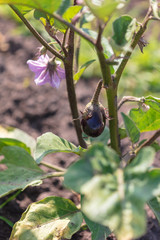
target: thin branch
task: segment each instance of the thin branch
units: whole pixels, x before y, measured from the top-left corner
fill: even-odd
[[[131,96],[124,96],[120,102],[119,101],[118,107],[118,111],[124,103],[129,102],[133,102],[144,103],[144,98],[143,97],[139,98]]]
[[[64,172],[67,170],[65,169],[52,164],[47,163],[43,161],[39,164],[43,164],[42,165],[57,171],[58,172]]]
[[[11,196],[7,198],[7,200],[0,205],[0,210],[2,208],[11,201],[15,199],[21,192],[22,190],[21,189],[19,190],[14,194]]]
[[[150,16],[152,12],[152,8],[150,6],[146,15],[142,24],[141,25],[139,30],[135,35],[130,47],[131,47],[132,51],[127,51],[121,63],[116,72],[115,77],[115,81],[117,87],[119,82],[119,81],[126,65],[134,49],[138,43],[139,40],[143,34],[146,30],[149,19],[150,21]]]
[[[82,137],[82,131],[79,116],[77,104],[77,100],[76,96],[74,83],[73,76],[73,66],[74,48],[74,31],[71,29],[70,29],[68,41],[68,52],[65,59],[64,63],[66,75],[66,79],[68,98],[69,102],[73,120],[74,120],[74,124],[77,136],[80,146],[86,148],[86,144],[83,138]]]
[[[52,13],[54,14],[50,16],[52,16],[59,21],[64,24],[75,32],[83,38],[90,42],[92,45],[95,45],[96,43],[94,39],[92,38],[87,34],[73,25],[73,24],[66,21],[60,16],[58,14],[54,13]]]
[[[146,141],[137,149],[136,150],[136,154],[143,148],[147,146],[148,146],[152,145],[155,140],[159,137],[160,137],[160,130],[159,130],[157,131],[156,131],[154,135]]]
[[[30,31],[43,46],[49,51],[57,57],[63,61],[64,61],[64,57],[58,52],[51,47],[41,36],[36,30],[21,13],[15,6],[11,5],[9,5],[12,9],[18,16],[23,22]]]
[[[65,173],[66,172],[50,172],[52,173],[47,173],[44,175],[43,175],[42,179],[50,178],[55,177],[63,177]]]

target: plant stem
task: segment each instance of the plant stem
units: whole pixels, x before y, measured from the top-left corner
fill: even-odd
[[[118,105],[118,111],[124,103],[129,102],[133,102],[144,103],[145,102],[145,98],[144,97],[140,98],[135,97],[131,96],[124,96],[121,100]]]
[[[68,96],[70,107],[75,128],[80,146],[86,148],[86,144],[82,137],[82,133],[80,121],[78,111],[77,105],[77,101],[74,84],[73,75],[73,66],[74,48],[74,31],[71,29],[70,28],[68,43],[68,52],[65,59],[64,63],[66,76],[66,80]]]
[[[160,130],[156,131],[152,137],[143,143],[140,147],[136,149],[136,154],[143,148],[147,146],[150,146],[160,135]]]
[[[0,210],[2,208],[8,203],[14,199],[20,194],[22,190],[18,190],[17,192],[8,198],[7,199],[5,202],[0,205]]]
[[[43,164],[42,165],[57,171],[58,172],[65,172],[66,170],[66,169],[53,165],[50,164],[43,161],[39,164]]]
[[[122,74],[128,61],[130,58],[132,53],[138,42],[142,36],[143,34],[146,30],[148,21],[150,20],[150,16],[152,12],[152,8],[150,6],[145,17],[142,24],[141,25],[139,30],[135,35],[130,47],[131,47],[132,51],[127,51],[125,54],[123,59],[116,72],[115,77],[114,79],[117,87],[118,87],[118,84]]]
[[[55,177],[63,177],[65,173],[66,172],[52,172],[50,173],[46,173],[43,177],[42,179],[50,178]]]
[[[49,51],[57,57],[63,61],[64,59],[64,57],[58,52],[49,45],[41,36],[36,30],[21,13],[15,6],[11,5],[9,5],[12,9],[18,16],[23,22],[30,31],[43,46]]]
[[[120,143],[118,131],[118,123],[117,104],[117,88],[115,88],[113,80],[111,75],[110,68],[106,61],[103,51],[103,48],[101,44],[101,38],[103,30],[99,25],[99,33],[97,39],[96,45],[96,49],[99,60],[100,65],[103,78],[104,86],[106,87],[106,91],[108,103],[108,108],[110,120],[109,121],[110,136],[111,142],[111,146],[120,156],[121,154],[120,147]]]

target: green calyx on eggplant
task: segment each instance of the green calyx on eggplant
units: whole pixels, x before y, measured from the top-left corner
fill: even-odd
[[[97,137],[102,134],[106,124],[106,116],[105,109],[101,103],[100,104],[98,100],[102,87],[103,82],[101,79],[98,83],[97,87],[93,96],[91,100],[86,106],[83,112],[82,111],[82,116],[81,123],[84,133],[91,137]]]

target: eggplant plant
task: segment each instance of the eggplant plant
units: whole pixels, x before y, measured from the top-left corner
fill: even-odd
[[[118,96],[118,89],[121,78],[135,48],[139,47],[139,54],[143,54],[147,45],[144,34],[150,26],[150,21],[160,21],[158,0],[147,0],[148,6],[144,18],[141,23],[136,19],[126,14],[122,15],[121,7],[127,12],[127,5],[134,1],[120,0],[31,0],[0,0],[0,4],[6,4],[20,19],[42,46],[37,51],[37,59],[27,61],[29,69],[35,73],[35,84],[40,85],[49,84],[53,88],[59,88],[61,81],[66,81],[66,89],[72,117],[79,146],[72,143],[50,132],[44,134],[38,137],[36,141],[29,136],[21,132],[21,139],[17,140],[10,137],[0,138],[0,153],[3,157],[1,164],[5,164],[7,169],[0,172],[0,197],[16,192],[9,200],[13,199],[18,193],[27,187],[42,183],[44,178],[55,177],[63,177],[64,186],[79,195],[80,201],[78,207],[69,199],[56,196],[52,196],[31,204],[22,215],[20,220],[14,224],[10,240],[48,240],[71,239],[72,235],[78,231],[88,228],[91,232],[91,240],[105,240],[112,232],[118,240],[129,240],[142,236],[146,230],[146,216],[144,208],[146,203],[160,222],[160,168],[153,167],[155,154],[160,148],[157,140],[160,135],[160,99],[155,96],[124,96],[119,101]],[[96,62],[100,63],[101,79],[97,80],[97,87],[90,101],[82,112],[78,109],[75,86],[86,69]],[[53,165],[49,166],[43,159],[46,155],[59,152],[71,153],[76,155],[76,161],[66,169]],[[81,46],[81,38],[88,43],[88,47],[95,51],[97,57],[86,62],[79,66],[80,53],[86,55]],[[43,26],[48,35],[46,40],[27,19],[28,12],[33,13],[33,17]],[[126,102],[134,102],[138,106],[133,108],[127,113],[121,112],[123,123],[123,129],[120,125],[118,113]],[[99,101],[99,96],[103,87],[105,89],[107,100],[107,111]],[[122,152],[122,141],[125,137],[131,147]],[[51,167],[54,171],[50,173],[42,171],[40,164]],[[143,132],[151,132],[146,140],[143,136]],[[108,28],[111,35],[109,39],[105,36]],[[112,34],[109,27],[112,22]]]

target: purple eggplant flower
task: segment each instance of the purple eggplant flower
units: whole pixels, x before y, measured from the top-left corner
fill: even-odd
[[[35,80],[36,85],[43,85],[47,83],[51,83],[49,84],[54,88],[59,88],[60,83],[62,79],[65,79],[65,70],[60,67],[61,63],[60,61],[51,60],[47,54],[45,55],[43,55],[39,56],[38,60],[28,60],[27,63],[31,71],[35,73]]]

